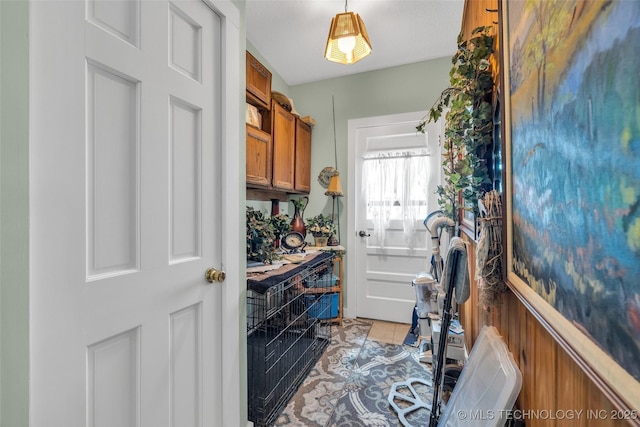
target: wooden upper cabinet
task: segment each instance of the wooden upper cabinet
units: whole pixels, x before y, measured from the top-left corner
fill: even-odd
[[[311,127],[302,121],[279,104],[271,99],[271,86],[272,74],[252,55],[247,50],[246,55],[246,102],[257,108],[257,116],[256,110],[248,106],[248,116],[257,120],[247,120],[252,123],[246,125],[246,184],[248,188],[268,190],[270,197],[274,194],[295,193],[309,193],[311,185]]]
[[[271,85],[272,75],[270,71],[266,68],[252,55],[247,50],[246,55],[246,81],[247,101],[252,104],[262,106],[268,109],[270,108],[271,98]]]
[[[272,176],[272,140],[270,134],[254,127],[246,124],[246,182],[248,187],[270,187]]]
[[[309,193],[311,186],[311,138],[312,134],[311,127],[298,118],[296,118],[295,152],[295,171],[294,188],[296,192]]]
[[[289,191],[294,191],[295,150],[296,117],[274,101],[272,103],[272,128],[273,150],[272,185],[274,189]]]

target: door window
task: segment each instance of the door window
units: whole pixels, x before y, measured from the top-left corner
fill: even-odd
[[[415,226],[428,215],[427,199],[428,200],[429,155],[427,150],[397,152],[389,151],[373,153],[369,153],[363,158],[362,179],[364,196],[366,203],[366,218],[368,223],[373,225],[373,236],[382,248],[385,244],[385,232],[393,223],[402,227],[405,243],[413,249]]]

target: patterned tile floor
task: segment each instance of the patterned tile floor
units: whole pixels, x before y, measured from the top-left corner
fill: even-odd
[[[390,413],[386,400],[392,383],[416,376],[430,378],[430,371],[418,361],[417,349],[402,345],[411,325],[364,319],[344,319],[342,327],[335,327],[332,332],[332,342],[275,423],[276,426],[300,427],[331,427],[398,426],[398,419],[395,413]]]

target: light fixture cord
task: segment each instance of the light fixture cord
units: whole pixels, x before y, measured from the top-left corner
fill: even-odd
[[[347,13],[347,4],[348,0],[345,0],[345,13]]]

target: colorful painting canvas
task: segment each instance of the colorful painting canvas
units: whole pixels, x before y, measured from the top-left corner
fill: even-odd
[[[509,70],[512,224],[511,271],[608,354],[633,377],[640,380],[640,219],[640,1],[589,1],[577,0],[513,1],[505,2],[508,26],[507,55]]]

